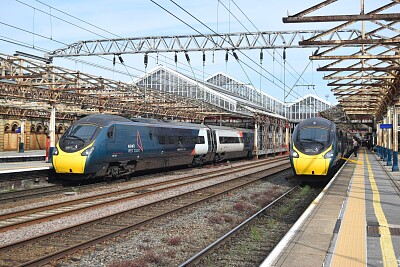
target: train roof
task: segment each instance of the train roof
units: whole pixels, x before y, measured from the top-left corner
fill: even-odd
[[[93,123],[102,126],[107,126],[114,122],[132,122],[128,119],[120,116],[115,115],[105,114],[93,114],[82,118],[77,121],[79,123]]]
[[[165,121],[156,119],[146,118],[131,118],[132,121],[137,122],[153,124],[169,126],[174,126],[172,127],[178,126],[192,128],[203,128],[220,129],[233,130],[231,129],[244,130],[252,130],[250,129],[240,128],[224,126],[198,124],[185,122],[169,121]]]
[[[200,128],[206,128],[206,126],[202,124],[190,123],[186,122],[168,121],[161,120],[157,119],[147,118],[131,118],[131,121],[136,122],[149,124],[161,126],[172,127],[182,127],[199,129]]]
[[[207,126],[211,129],[227,130],[231,130],[233,129],[243,131],[253,131],[253,129],[241,128],[233,127],[223,126],[213,125],[209,125]]]
[[[116,115],[104,114],[93,114],[82,118],[76,122],[81,123],[91,123],[96,124],[100,126],[108,126],[115,122],[132,123],[137,123],[162,127],[188,128],[193,129],[199,129],[203,128],[232,130],[233,129],[245,131],[250,129],[230,127],[224,126],[208,125],[191,123],[185,122],[169,121],[165,121],[157,119],[147,118],[130,118],[130,119]]]
[[[322,126],[328,128],[332,128],[335,124],[331,121],[321,117],[315,117],[307,119],[306,119],[300,122],[298,125],[299,128],[310,126],[316,126],[314,125]]]

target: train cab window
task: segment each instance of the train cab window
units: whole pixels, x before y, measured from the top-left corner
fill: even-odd
[[[107,133],[107,137],[110,139],[114,139],[114,126],[112,126],[108,129]]]
[[[94,137],[98,128],[97,126],[93,125],[76,125],[74,126],[69,128],[67,132],[65,133],[65,137],[69,138],[69,137],[83,140],[84,141],[88,140],[92,140]]]
[[[299,133],[299,140],[300,142],[305,141],[314,141],[312,140],[322,143],[329,143],[329,132],[327,129],[323,128],[303,128]]]

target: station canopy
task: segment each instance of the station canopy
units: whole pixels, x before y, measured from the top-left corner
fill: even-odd
[[[330,62],[316,70],[329,73],[323,78],[329,81],[329,86],[339,102],[340,108],[348,119],[355,122],[368,122],[381,121],[386,116],[388,109],[399,102],[399,72],[400,68],[399,61],[400,57],[399,48],[399,29],[398,24],[400,20],[399,5],[399,0],[387,0],[373,1],[361,0],[359,10],[348,10],[350,14],[331,14],[336,10],[343,10],[334,7],[347,4],[342,0],[327,0],[308,8],[296,14],[283,18],[284,23],[319,23],[327,26],[326,22],[332,22],[328,25],[336,24],[335,26],[314,37],[300,41],[300,46],[315,47],[315,51],[309,59]],[[355,35],[347,40],[341,39],[337,32],[348,29],[355,29],[361,32],[361,35]],[[320,15],[325,13],[330,15]]]

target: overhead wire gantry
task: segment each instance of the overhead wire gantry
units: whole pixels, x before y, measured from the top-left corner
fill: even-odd
[[[104,55],[119,55],[124,54],[180,52],[207,51],[214,51],[264,49],[274,49],[295,48],[304,47],[300,42],[311,38],[321,40],[317,37],[326,31],[320,30],[303,30],[301,31],[274,31],[252,32],[227,33],[223,34],[209,34],[166,36],[158,36],[127,38],[103,39],[80,41],[71,44],[59,49],[54,50],[46,55],[48,58],[61,57]],[[346,30],[339,30],[330,36],[333,40],[336,37],[343,40],[360,37],[361,31],[348,29]]]

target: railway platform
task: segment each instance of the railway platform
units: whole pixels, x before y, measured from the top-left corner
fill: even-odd
[[[46,154],[45,150],[28,150],[30,151],[25,151],[22,153],[17,152],[19,151],[12,151],[0,152],[0,163],[8,162],[12,162],[33,161],[44,161],[45,159]]]
[[[51,169],[53,164],[45,162],[45,150],[33,150],[31,151],[25,151],[24,153],[20,153],[16,151],[0,152],[0,174],[12,173],[21,172],[34,171]]]
[[[353,158],[346,163],[325,188],[322,192],[260,266],[272,266],[400,266],[400,198],[399,194],[400,182],[400,172],[391,172],[391,166],[387,166],[377,155],[366,149],[359,151],[358,158]]]

